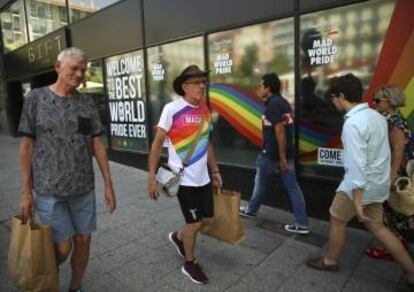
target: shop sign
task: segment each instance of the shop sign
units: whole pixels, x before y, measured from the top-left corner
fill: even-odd
[[[318,148],[318,164],[321,165],[325,165],[339,167],[343,167],[343,151],[342,149],[332,148]]]
[[[106,68],[106,85],[110,114],[110,131],[112,148],[126,150],[147,150],[147,144],[146,107],[144,97],[144,84],[143,80],[144,68],[143,55],[142,51],[138,51],[108,58],[105,62]]]
[[[337,30],[331,30],[329,26],[327,28],[315,31],[315,34],[311,35],[310,37],[312,41],[312,46],[307,51],[309,58],[310,65],[313,66],[329,64],[334,63],[336,54],[337,54],[338,50],[334,43],[333,35],[337,34]]]
[[[64,28],[40,38],[29,44],[23,47],[7,53],[4,57],[7,75],[10,78],[30,74],[53,67],[57,56],[59,52],[67,47],[66,32]]]
[[[166,71],[164,67],[163,60],[162,62],[161,54],[157,54],[157,55],[153,57],[153,59],[149,63],[151,67],[150,68],[151,75],[152,77],[152,81],[163,81],[165,78]]]
[[[233,41],[230,39],[223,39],[219,41],[215,41],[213,44],[215,54],[214,55],[214,69],[216,74],[231,74],[233,69],[233,63],[231,49]]]

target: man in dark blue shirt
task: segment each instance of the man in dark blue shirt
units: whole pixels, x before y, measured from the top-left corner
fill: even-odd
[[[270,178],[275,174],[281,177],[284,185],[288,192],[296,222],[292,224],[285,225],[285,229],[289,232],[303,234],[308,234],[309,232],[305,201],[295,173],[294,148],[294,126],[291,105],[280,94],[280,81],[278,77],[274,72],[263,76],[262,81],[258,90],[258,94],[265,102],[266,107],[262,117],[263,148],[256,161],[256,169],[255,184],[252,197],[246,207],[241,207],[240,214],[246,217],[255,217],[261,203],[263,197],[267,190],[266,187]]]

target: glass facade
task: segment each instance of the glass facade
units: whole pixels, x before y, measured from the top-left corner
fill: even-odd
[[[108,6],[119,1],[120,0],[69,0],[70,22],[75,22]]]
[[[282,85],[281,93],[294,107],[294,27],[293,18],[289,18],[246,27],[239,29],[216,33],[208,36],[209,63],[211,71],[210,76],[209,99],[212,110],[212,119],[214,124],[213,141],[217,157],[220,162],[243,166],[254,167],[254,162],[262,143],[262,121],[261,117],[264,105],[256,93],[258,87],[264,74],[274,72],[279,75]]]
[[[26,0],[28,32],[26,26],[26,19],[24,11],[25,7],[24,0],[19,0],[12,3],[12,5],[5,9],[0,13],[3,41],[4,53],[13,50],[27,43],[28,40],[33,41],[68,24],[68,10],[66,4],[66,0]],[[69,0],[69,4],[70,22],[75,22],[110,5],[120,0],[91,0],[87,1]]]
[[[147,49],[148,63],[147,73],[150,91],[149,103],[150,102],[151,129],[153,133],[160,117],[163,106],[167,103],[179,97],[172,89],[172,84],[175,78],[180,74],[183,69],[189,65],[194,64],[204,69],[203,42],[203,38],[201,37],[194,38],[149,48]]]
[[[173,80],[187,65],[194,64],[211,70],[209,80],[207,100],[211,109],[214,130],[211,137],[219,162],[253,169],[262,142],[261,117],[264,105],[255,92],[264,74],[272,72],[277,73],[282,83],[282,94],[298,114],[295,118],[299,140],[295,142],[299,152],[298,161],[301,173],[325,177],[340,178],[344,168],[318,162],[318,151],[322,148],[341,149],[340,135],[344,118],[324,95],[331,77],[351,72],[362,80],[368,102],[374,87],[379,85],[374,80],[401,85],[407,96],[412,96],[414,86],[407,84],[412,78],[411,62],[412,43],[401,29],[408,21],[397,18],[396,13],[400,2],[393,0],[371,0],[307,14],[296,14],[291,17],[218,32],[147,48],[147,65],[145,69],[142,50],[110,57],[100,61],[89,62],[86,79],[79,90],[92,96],[98,105],[102,120],[108,127],[111,148],[123,151],[148,152],[150,140],[164,105],[179,97],[172,89]],[[33,40],[67,24],[67,11],[64,0],[26,0],[29,32],[29,39]],[[27,43],[23,0],[18,0],[1,12],[4,48],[7,52]],[[69,18],[72,23],[118,1],[87,1],[69,0]],[[414,127],[414,102],[408,102],[408,106],[401,111]],[[295,64],[295,37],[299,34],[299,62]],[[294,30],[294,17],[300,18],[299,32]],[[390,67],[389,55],[397,55],[394,67]],[[295,96],[295,80],[300,80],[298,96]],[[145,91],[144,80],[148,81],[148,97]],[[392,71],[387,78],[382,71]],[[300,75],[295,77],[295,65]],[[102,68],[106,68],[104,77]]]
[[[26,2],[28,13],[28,17],[29,37],[30,41],[35,40],[45,35],[62,27],[63,26],[67,25],[67,13],[66,4],[65,0],[26,0]]]
[[[27,33],[26,28],[24,8],[24,4],[23,0],[18,0],[5,9],[0,13],[1,23],[3,42],[3,48],[5,53],[15,49],[27,43]]]
[[[342,168],[328,165],[318,165],[318,148],[342,148],[340,137],[343,121],[343,116],[338,113],[329,99],[324,97],[329,78],[347,73],[352,73],[362,80],[365,92],[368,88],[376,69],[378,59],[394,8],[394,1],[386,0],[371,1],[314,13],[302,16],[300,21],[301,51],[300,67],[301,77],[299,145],[300,156],[298,160],[302,168],[306,173],[336,177],[342,173]]]

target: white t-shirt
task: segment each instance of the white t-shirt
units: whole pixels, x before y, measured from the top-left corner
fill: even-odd
[[[205,117],[205,120],[201,136],[188,164],[184,169],[180,184],[184,186],[204,186],[210,182],[207,165],[207,148],[209,140],[209,134],[212,129],[212,125],[210,121],[210,113],[204,102],[199,106],[195,106],[187,102],[184,98],[180,98],[165,105],[162,112],[158,125],[158,127],[166,131],[168,136],[168,163],[171,168],[178,170],[183,167],[183,161],[193,142],[198,130],[201,121],[202,113]]]

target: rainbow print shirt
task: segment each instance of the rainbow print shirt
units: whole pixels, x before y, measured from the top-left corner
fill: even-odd
[[[181,185],[194,186],[202,186],[210,182],[207,167],[207,148],[209,140],[209,135],[213,128],[210,119],[210,111],[204,103],[197,107],[190,104],[182,98],[177,100],[169,103],[163,109],[158,126],[167,132],[168,140],[168,151],[169,155],[168,162],[170,166],[176,169],[181,168],[184,160],[197,134],[203,115],[205,116],[205,120],[200,139],[189,161],[188,166],[184,168],[184,172],[181,181]]]

